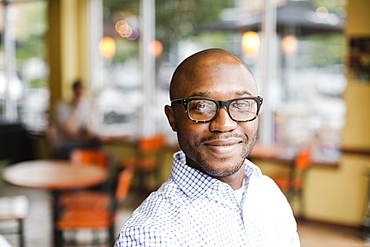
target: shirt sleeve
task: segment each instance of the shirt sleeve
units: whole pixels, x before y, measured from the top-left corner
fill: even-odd
[[[120,232],[116,241],[114,247],[139,246],[162,246],[166,247],[173,246],[170,241],[161,230],[156,227],[150,226],[124,226]]]
[[[291,247],[300,247],[300,241],[299,236],[297,232],[298,231],[293,231],[292,234],[292,238]]]
[[[290,236],[291,244],[288,246],[293,247],[300,247],[300,241],[299,236],[297,230],[297,224],[291,207],[287,199],[273,180],[269,177],[265,176],[265,178],[267,178],[271,184],[272,190],[277,198],[276,197],[276,202],[279,206],[277,207],[281,210],[279,213],[284,218],[280,219],[285,222],[287,231],[288,236]]]

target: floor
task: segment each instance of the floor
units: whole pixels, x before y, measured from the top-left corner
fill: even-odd
[[[26,247],[51,247],[51,233],[50,224],[51,220],[50,211],[50,199],[49,195],[46,191],[26,189],[23,189],[4,184],[0,193],[2,195],[15,195],[22,194],[27,195],[30,201],[30,213],[25,223],[26,241]],[[332,226],[328,227],[321,224],[309,222],[298,222],[298,229],[302,247],[361,247],[370,246],[370,242],[366,242],[362,240],[362,235],[360,231],[353,229],[346,229]],[[130,216],[133,210],[142,199],[131,195],[126,202],[120,207],[119,214],[119,221],[116,228],[117,234],[118,234],[119,229]],[[6,236],[9,242],[15,247],[17,247],[17,238],[14,236]]]
[[[300,222],[302,223],[298,223],[298,231],[300,238],[302,247],[361,247],[370,246],[370,242],[366,242],[362,240],[362,234],[360,231],[352,229],[344,229],[340,227],[328,226],[324,226],[320,224],[316,223],[304,223]]]

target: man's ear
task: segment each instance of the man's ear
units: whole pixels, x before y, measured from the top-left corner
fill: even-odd
[[[172,129],[172,130],[176,132],[177,130],[175,115],[175,114],[172,107],[168,105],[166,105],[164,109],[165,111],[165,113],[167,117],[167,119]]]

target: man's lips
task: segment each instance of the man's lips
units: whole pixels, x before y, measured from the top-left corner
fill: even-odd
[[[230,153],[234,151],[238,148],[240,143],[242,143],[243,140],[238,138],[231,138],[227,139],[217,139],[211,140],[204,142],[204,145],[208,148],[215,153],[222,154],[226,154]]]
[[[229,138],[227,139],[216,139],[208,141],[204,143],[205,145],[216,146],[225,146],[238,144],[242,142],[242,139],[236,138]]]

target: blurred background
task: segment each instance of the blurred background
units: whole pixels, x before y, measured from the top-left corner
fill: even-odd
[[[144,135],[159,131],[166,132],[171,143],[176,141],[166,122],[162,107],[168,103],[168,87],[174,69],[185,57],[204,48],[217,47],[226,49],[237,55],[251,68],[257,79],[262,96],[268,99],[262,111],[262,118],[266,119],[261,130],[261,139],[268,144],[276,142],[292,146],[307,142],[313,138],[317,140],[318,154],[324,159],[337,160],[345,118],[346,105],[342,97],[347,83],[345,76],[345,30],[346,4],[345,0],[329,1],[271,1],[271,6],[265,9],[262,2],[241,0],[223,1],[163,1],[143,3],[139,1],[64,1],[15,1],[3,1],[2,33],[3,37],[1,59],[0,116],[1,121],[18,121],[24,123],[29,130],[43,132],[47,126],[48,117],[56,100],[69,97],[69,86],[75,78],[80,78],[88,84],[88,94],[95,100],[97,115],[94,131],[102,135]]]
[[[71,98],[71,86],[74,80],[81,79],[86,86],[87,95],[94,103],[92,126],[95,133],[100,136],[136,140],[141,137],[162,133],[166,136],[166,145],[176,151],[176,136],[169,127],[163,111],[164,105],[169,104],[168,90],[173,71],[184,58],[202,49],[214,47],[223,48],[237,55],[250,67],[256,78],[260,93],[264,100],[260,117],[259,144],[267,149],[273,146],[284,147],[276,156],[291,159],[300,147],[310,145],[313,149],[313,165],[307,175],[305,185],[305,217],[314,221],[325,222],[357,228],[361,226],[367,211],[368,170],[370,163],[370,23],[368,16],[369,0],[263,0],[162,0],[1,0],[0,5],[0,127],[1,159],[12,158],[13,162],[29,159],[50,157],[46,134],[57,100]],[[4,138],[16,138],[6,126],[13,123],[21,124],[27,134],[27,147],[13,158]],[[265,173],[272,173],[283,169],[275,159],[256,159],[255,161]],[[124,156],[118,141],[106,143],[106,147],[117,156]],[[161,170],[164,181],[170,172],[171,152]]]

